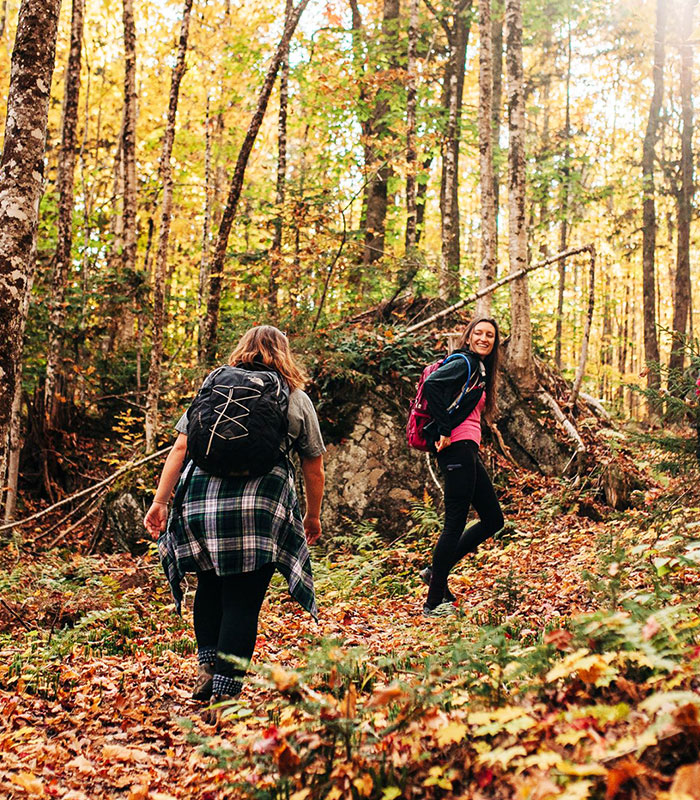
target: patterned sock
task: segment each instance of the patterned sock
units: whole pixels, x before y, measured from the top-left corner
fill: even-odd
[[[217,651],[216,647],[203,647],[198,649],[198,662],[200,665],[207,664],[213,666],[216,661]]]
[[[213,678],[212,695],[221,695],[236,696],[241,693],[243,686],[242,682],[239,678],[223,675],[216,673]]]

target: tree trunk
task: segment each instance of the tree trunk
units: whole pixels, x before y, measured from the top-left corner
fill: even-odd
[[[274,223],[274,234],[270,249],[269,265],[268,304],[268,315],[273,322],[277,319],[278,307],[278,300],[277,296],[281,269],[284,208],[286,196],[287,142],[288,85],[289,79],[289,45],[287,45],[281,59],[280,72],[280,93],[278,123],[278,156],[276,186],[276,203],[277,211]],[[292,0],[286,0],[285,21],[289,19],[292,9]]]
[[[462,0],[456,10],[448,39],[450,54],[445,73],[443,91],[444,105],[446,112],[446,126],[442,149],[441,205],[441,250],[440,297],[448,301],[454,301],[459,297],[460,226],[458,197],[460,140],[461,136],[461,117],[466,56],[470,22],[471,0]]]
[[[189,23],[193,0],[184,0],[183,14],[180,32],[177,59],[172,71],[166,128],[164,133],[160,165],[160,178],[163,188],[163,195],[153,285],[153,318],[152,343],[147,392],[145,424],[146,453],[150,453],[154,451],[158,417],[158,402],[160,391],[161,363],[163,352],[163,336],[166,316],[165,305],[165,280],[172,209],[173,182],[172,177],[171,159],[173,148],[180,86],[185,70],[185,63],[188,41]]]
[[[70,268],[73,232],[74,180],[76,157],[76,136],[80,88],[81,52],[84,10],[84,0],[72,0],[72,11],[69,58],[66,68],[61,129],[61,141],[57,173],[58,205],[57,245],[54,260],[50,306],[50,318],[44,393],[44,411],[47,424],[51,427],[58,417],[57,386],[61,381],[61,361],[63,350],[63,325],[65,318],[65,290]]]
[[[390,109],[388,92],[392,91],[390,81],[377,91],[371,117],[367,122],[365,136],[368,143],[365,149],[366,167],[369,176],[365,188],[365,239],[362,262],[365,267],[384,256],[386,218],[388,203],[388,183],[392,173],[390,159],[385,151],[386,142],[389,132],[386,117]],[[382,50],[385,68],[393,69],[397,68],[397,55],[399,0],[383,0],[382,37]]]
[[[246,166],[264,116],[279,66],[300,18],[310,0],[300,0],[290,14],[280,41],[269,67],[258,98],[257,108],[253,115],[237,158],[226,205],[222,217],[213,258],[210,279],[210,289],[208,299],[205,350],[207,361],[212,364],[216,356],[218,319],[221,296],[223,273],[229,236],[241,193]]]
[[[492,72],[493,60],[491,36],[492,30],[490,0],[479,0],[479,25],[480,39],[479,62],[479,98],[478,121],[480,163],[481,261],[479,276],[479,289],[483,289],[495,280],[496,248],[496,209],[494,193],[492,110],[493,77]],[[478,302],[475,311],[476,317],[489,317],[491,312],[491,296],[487,295]]]
[[[655,254],[657,224],[656,219],[654,170],[655,150],[659,120],[663,97],[663,76],[665,57],[666,17],[666,0],[657,0],[656,9],[656,25],[654,42],[653,91],[643,146],[642,163],[643,191],[643,318],[645,359],[647,363],[647,388],[657,390],[660,384],[659,364],[660,360],[658,338],[656,325]]]
[[[417,245],[417,206],[416,177],[417,160],[416,145],[416,112],[417,98],[416,75],[416,55],[418,31],[418,0],[410,0],[410,7],[407,50],[406,126],[406,158],[407,166],[406,189],[406,217],[405,250],[407,258],[411,258]]]
[[[697,0],[686,0],[683,9],[683,19],[681,27],[684,37],[680,47],[681,57],[680,83],[682,118],[681,147],[681,186],[677,197],[678,215],[677,249],[673,322],[673,341],[669,364],[669,383],[672,388],[680,378],[684,363],[684,352],[690,304],[690,226],[692,215],[693,177],[693,157],[692,146],[693,124],[692,89],[693,45],[691,40],[694,8]]]
[[[16,34],[12,57],[3,153],[0,162],[0,374],[3,390],[0,394],[0,476],[7,475],[7,442],[12,409],[22,356],[23,309],[34,256],[39,204],[43,188],[45,143],[50,90],[53,71],[60,0],[23,0],[20,7]]]
[[[570,133],[571,129],[570,116],[570,91],[572,54],[571,39],[571,25],[569,19],[567,43],[567,65],[565,99],[565,114],[564,137],[565,142],[560,201],[560,214],[561,212],[559,251],[565,250],[567,246],[569,228],[568,224],[569,202],[570,148]],[[555,364],[558,370],[562,370],[562,334],[564,297],[566,282],[566,260],[559,261],[556,322],[555,335]]]
[[[492,77],[493,81],[492,100],[492,151],[494,155],[500,152],[501,109],[502,103],[503,42],[503,0],[494,0],[491,10],[492,14]],[[496,226],[495,231],[494,247],[496,255],[495,278],[498,273],[498,224],[500,201],[500,168],[498,162],[494,160],[493,168],[494,198]]]
[[[527,266],[527,241],[525,203],[526,174],[525,165],[525,113],[522,48],[522,10],[520,0],[506,0],[507,51],[506,56],[509,138],[509,262],[511,274]],[[532,351],[532,338],[528,281],[527,275],[511,282],[511,338],[508,350],[512,372],[517,378],[523,394],[535,392],[537,382]]]
[[[197,301],[198,323],[198,363],[203,365],[205,360],[204,345],[206,318],[206,311],[209,281],[209,258],[213,192],[212,181],[213,172],[212,167],[212,144],[210,106],[210,97],[208,93],[206,105],[205,130],[205,201],[202,240],[202,251],[200,264]]]
[[[134,273],[136,262],[136,227],[137,215],[136,158],[135,154],[136,140],[136,91],[135,86],[136,64],[136,37],[133,6],[133,0],[123,0],[124,60],[124,111],[122,139],[123,187],[123,241],[122,264],[124,271],[128,274]]]

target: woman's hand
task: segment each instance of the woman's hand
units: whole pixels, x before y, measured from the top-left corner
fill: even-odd
[[[451,437],[447,436],[441,435],[435,446],[437,451],[438,452],[451,445]]]
[[[153,502],[144,519],[144,525],[149,534],[155,539],[165,530],[168,517],[168,507],[166,503],[158,502]]]
[[[311,516],[307,513],[303,519],[304,529],[308,544],[314,544],[320,537],[322,532],[320,518]]]

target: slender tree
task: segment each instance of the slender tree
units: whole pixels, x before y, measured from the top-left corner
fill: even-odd
[[[386,151],[386,144],[390,131],[387,117],[390,110],[390,95],[392,83],[384,81],[382,86],[376,91],[372,111],[363,131],[365,140],[365,168],[367,172],[364,201],[365,215],[365,237],[362,262],[366,266],[383,257],[388,201],[388,185],[392,172],[390,155]],[[379,71],[397,69],[397,52],[399,5],[399,0],[383,0],[383,7]]]
[[[409,24],[408,29],[407,54],[406,124],[406,158],[407,166],[406,189],[406,219],[405,250],[408,257],[412,256],[417,244],[417,202],[416,179],[417,158],[416,145],[416,111],[417,101],[416,58],[418,31],[418,0],[410,0]]]
[[[570,107],[570,91],[572,56],[571,23],[569,19],[567,31],[567,66],[565,88],[565,121],[563,134],[564,140],[564,154],[562,172],[560,198],[560,232],[559,249],[562,253],[567,247],[569,227],[569,190],[571,151],[570,142],[571,130]],[[564,298],[566,282],[566,259],[560,259],[558,266],[558,278],[557,307],[555,329],[555,363],[558,369],[562,369],[562,333]]]
[[[246,167],[267,107],[277,73],[284,53],[290,42],[300,18],[309,0],[301,0],[292,10],[287,20],[258,97],[257,107],[252,117],[238,155],[232,178],[226,205],[222,216],[211,267],[210,280],[210,288],[208,296],[205,348],[206,358],[209,363],[213,362],[216,354],[217,338],[217,329],[225,260],[229,236],[241,194]]]
[[[145,426],[146,452],[150,453],[154,451],[158,414],[158,400],[160,391],[161,365],[163,350],[163,337],[166,313],[165,308],[165,285],[170,227],[171,223],[173,186],[171,160],[174,142],[177,113],[181,81],[185,71],[190,18],[193,0],[184,0],[183,14],[180,31],[177,59],[172,71],[166,127],[164,132],[159,171],[163,192],[153,286],[153,319],[152,342],[147,394]]]
[[[509,140],[509,259],[511,274],[527,266],[527,243],[525,201],[526,175],[525,164],[525,104],[523,78],[522,28],[522,8],[520,0],[506,0],[506,58]],[[525,393],[533,392],[537,385],[532,349],[532,337],[528,280],[526,275],[511,282],[511,338],[508,350],[509,361],[513,374],[517,377],[521,390]]]
[[[657,224],[656,219],[654,167],[656,142],[663,97],[663,77],[665,57],[666,19],[666,0],[656,0],[656,22],[654,39],[653,90],[643,145],[642,164],[643,192],[643,224],[642,228],[643,248],[643,318],[645,359],[647,363],[647,388],[657,388],[660,383],[659,369],[659,347],[656,323],[655,256]]]
[[[123,192],[123,233],[124,239],[122,259],[122,265],[126,273],[130,274],[135,270],[136,260],[137,236],[136,228],[137,222],[136,150],[136,37],[133,0],[123,0],[124,62],[124,110],[122,136]]]
[[[0,394],[0,479],[5,480],[7,465],[8,434],[23,350],[24,304],[33,265],[38,218],[39,203],[43,189],[45,144],[50,90],[54,66],[60,0],[22,0],[12,55],[3,151],[0,160],[0,374],[3,390]]]
[[[492,99],[492,149],[494,160],[493,168],[495,216],[496,220],[494,247],[498,255],[498,224],[500,201],[500,169],[497,157],[500,151],[503,57],[503,23],[504,17],[503,0],[494,0],[491,7],[492,25],[491,41],[492,45],[492,78],[493,82]],[[498,259],[496,255],[496,273],[498,266]]]
[[[438,17],[445,31],[448,43],[448,55],[443,82],[443,105],[445,117],[445,129],[442,144],[442,166],[440,199],[441,215],[441,247],[440,296],[448,300],[454,300],[459,296],[460,232],[460,219],[458,197],[460,144],[461,138],[461,122],[466,55],[471,19],[471,0],[459,0],[455,6],[451,24],[445,19],[445,15],[438,15],[427,0],[426,4]]]
[[[214,194],[212,183],[213,176],[212,163],[212,123],[210,111],[210,97],[208,93],[206,102],[205,129],[205,203],[202,236],[202,250],[200,262],[197,301],[198,323],[198,360],[199,364],[204,364],[204,339],[206,319],[206,310],[209,279],[209,259],[213,194]]]
[[[681,141],[681,182],[677,197],[678,215],[677,248],[673,318],[673,339],[669,365],[669,376],[672,386],[683,369],[685,337],[688,327],[688,318],[691,305],[690,260],[690,225],[692,216],[694,187],[692,139],[693,133],[692,79],[693,61],[693,49],[692,32],[694,8],[698,0],[685,0],[681,28],[683,37],[680,48],[681,58],[680,85],[682,122]]]
[[[496,251],[496,207],[494,193],[493,144],[492,121],[493,79],[492,27],[490,0],[479,0],[479,97],[478,120],[480,165],[481,264],[479,274],[479,290],[483,289],[495,281]],[[491,308],[491,295],[486,295],[478,301],[476,308],[476,316],[489,316]]]
[[[65,297],[67,277],[70,267],[73,235],[74,179],[76,159],[76,138],[80,89],[81,57],[84,8],[84,0],[72,0],[70,47],[68,61],[66,69],[61,128],[61,141],[57,173],[58,205],[57,245],[54,260],[50,309],[50,322],[46,364],[46,374],[44,395],[45,417],[49,426],[55,422],[58,407],[56,395],[57,384],[61,382],[60,370],[63,342],[62,328],[65,320]]]
[[[282,59],[280,67],[279,111],[278,116],[278,154],[276,184],[276,203],[277,211],[274,221],[274,229],[273,238],[270,249],[270,266],[268,290],[268,312],[272,320],[277,319],[278,305],[277,298],[281,268],[284,207],[286,196],[288,87],[289,81],[289,43],[287,43]],[[287,0],[285,12],[285,23],[293,9],[292,0]]]

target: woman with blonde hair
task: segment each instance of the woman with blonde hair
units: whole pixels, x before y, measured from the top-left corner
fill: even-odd
[[[316,618],[317,612],[308,548],[321,534],[320,512],[324,483],[323,454],[325,450],[313,404],[302,388],[306,379],[290,350],[287,337],[275,327],[263,324],[246,331],[225,365],[209,374],[191,406],[176,424],[178,437],[166,460],[152,505],[144,520],[147,530],[158,539],[159,553],[179,612],[182,599],[181,581],[186,573],[195,572],[198,578],[193,613],[200,669],[192,698],[212,702],[240,694],[246,664],[251,659],[256,642],[259,613],[273,572],[278,569],[288,581],[290,594]],[[294,475],[288,456],[292,449],[300,456],[306,499],[306,513],[302,520],[295,488]]]

